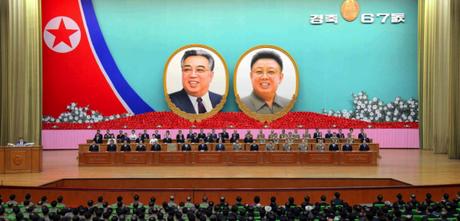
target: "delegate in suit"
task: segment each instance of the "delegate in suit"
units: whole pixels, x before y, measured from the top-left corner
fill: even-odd
[[[203,50],[187,50],[184,54],[181,60],[182,76],[182,81],[183,89],[179,91],[169,94],[172,103],[174,103],[177,108],[187,113],[196,114],[201,114],[209,112],[221,102],[223,96],[210,91],[209,92],[209,87],[214,75],[214,59],[210,54]]]

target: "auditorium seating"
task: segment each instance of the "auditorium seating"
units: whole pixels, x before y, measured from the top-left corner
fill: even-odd
[[[451,200],[447,194],[435,197],[440,201],[434,200],[428,192],[425,196],[418,196],[412,195],[410,199],[396,200],[392,203],[388,201],[382,195],[378,195],[375,202],[364,204],[349,205],[346,200],[340,197],[340,193],[336,192],[332,200],[323,195],[318,199],[314,200],[306,196],[302,199],[289,198],[287,202],[279,202],[275,197],[271,197],[267,205],[260,204],[261,198],[254,194],[252,199],[244,199],[238,196],[234,199],[227,199],[223,195],[218,202],[209,201],[205,195],[202,199],[194,199],[190,196],[185,199],[177,199],[172,195],[168,201],[157,202],[155,197],[134,195],[132,199],[124,199],[120,196],[113,202],[106,202],[102,195],[95,200],[88,199],[87,204],[76,207],[66,207],[63,197],[59,197],[55,200],[49,201],[46,196],[42,196],[38,202],[32,202],[33,196],[27,194],[23,202],[15,198],[15,194],[9,195],[8,199],[2,200],[0,210],[0,220],[115,220],[190,220],[230,220],[266,220],[270,221],[299,220],[383,220],[458,220],[460,211],[460,192]]]

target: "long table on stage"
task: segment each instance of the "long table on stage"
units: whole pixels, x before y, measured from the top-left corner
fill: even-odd
[[[42,172],[42,147],[40,146],[18,147],[0,146],[0,173],[21,173]]]
[[[164,151],[154,152],[150,151],[140,152],[97,152],[79,151],[79,166],[169,166],[174,165],[178,166],[191,165],[217,165],[224,166],[228,165],[237,166],[281,165],[286,166],[291,165],[295,166],[304,165],[366,165],[377,165],[378,151],[365,151],[367,152],[355,151],[345,152],[339,151],[335,152],[329,151],[308,151],[304,152],[294,151],[226,151],[222,152],[212,151],[206,152],[192,151],[188,152],[176,151]]]

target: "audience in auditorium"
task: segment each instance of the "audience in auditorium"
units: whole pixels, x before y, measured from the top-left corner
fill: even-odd
[[[322,195],[317,203],[312,203],[309,196],[305,196],[299,206],[294,197],[288,197],[287,202],[278,204],[276,197],[271,197],[269,204],[264,206],[261,202],[261,198],[257,195],[253,197],[252,203],[244,203],[242,196],[237,196],[234,204],[229,204],[223,195],[219,199],[219,203],[215,204],[204,195],[199,202],[194,203],[192,197],[188,196],[185,202],[177,202],[173,195],[161,205],[157,205],[155,197],[151,197],[147,204],[142,203],[139,195],[134,194],[132,200],[126,201],[121,196],[117,197],[116,202],[110,205],[102,196],[97,198],[97,204],[90,200],[84,205],[76,207],[65,207],[62,195],[48,204],[46,196],[41,197],[40,201],[35,204],[31,201],[31,195],[27,193],[23,202],[17,202],[16,195],[11,194],[7,202],[0,201],[0,220],[61,220],[65,221],[76,220],[80,221],[89,220],[153,220],[227,220],[231,221],[242,220],[281,221],[297,220],[301,221],[320,220],[458,220],[460,209],[459,201],[460,197],[460,191],[454,200],[450,200],[447,193],[443,194],[439,202],[434,200],[430,193],[426,194],[424,202],[418,203],[413,194],[409,202],[404,202],[402,194],[397,194],[397,200],[393,203],[384,200],[384,196],[379,194],[376,201],[370,204],[362,204],[351,205],[342,199],[340,193],[335,192],[332,201],[327,201],[326,195]]]

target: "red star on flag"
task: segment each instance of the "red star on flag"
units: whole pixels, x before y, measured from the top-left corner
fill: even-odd
[[[78,31],[78,29],[67,29],[64,22],[62,18],[57,29],[47,29],[48,32],[55,36],[55,39],[53,44],[53,48],[61,42],[62,42],[72,48],[72,46],[70,40],[70,36],[74,34],[74,33]]]

